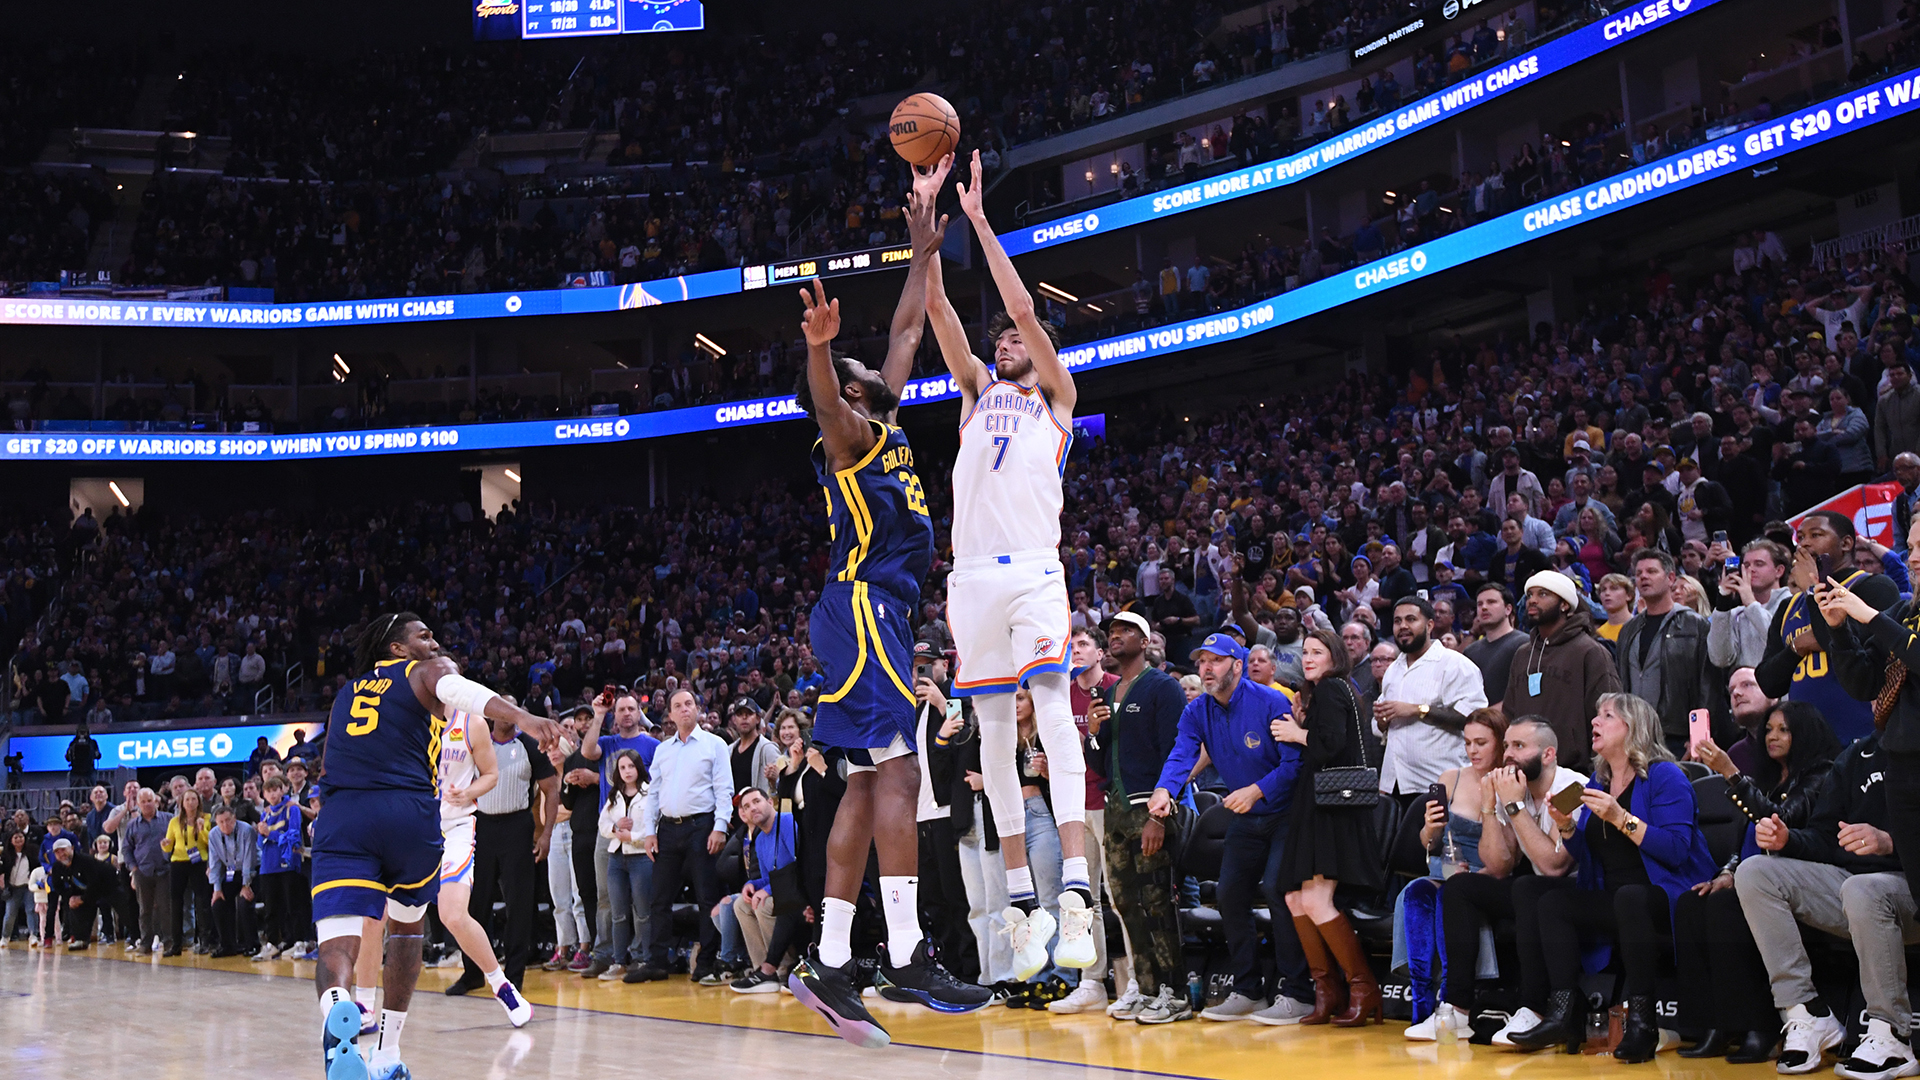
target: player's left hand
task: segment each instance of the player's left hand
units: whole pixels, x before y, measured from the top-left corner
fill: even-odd
[[[529,714],[517,719],[516,725],[520,732],[533,738],[543,752],[549,752],[565,738],[565,730],[562,725],[551,719],[533,716]]]
[[[727,839],[727,834],[723,831],[716,830],[711,833],[707,840],[707,850],[710,855],[718,855],[725,846]]]
[[[837,298],[829,301],[825,294],[822,282],[816,277],[812,283],[812,292],[805,287],[800,290],[804,308],[802,320],[803,333],[810,347],[823,347],[831,344],[840,332],[840,312]]]

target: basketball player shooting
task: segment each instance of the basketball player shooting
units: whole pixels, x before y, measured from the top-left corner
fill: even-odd
[[[1084,755],[1070,706],[1069,607],[1059,552],[1063,477],[1077,388],[1058,354],[1056,332],[1043,320],[985,216],[979,152],[971,160],[971,183],[957,183],[960,205],[974,228],[1006,310],[989,321],[986,342],[993,351],[992,367],[973,355],[961,323],[946,295],[938,258],[930,266],[927,308],[942,354],[962,399],[960,445],[953,472],[953,567],[948,580],[948,620],[960,654],[953,692],[972,697],[980,723],[984,787],[999,834],[1012,907],[1006,912],[1017,978],[1026,981],[1047,965],[1049,944],[1058,929],[1052,960],[1063,967],[1089,968],[1096,960],[1085,831]],[[1016,759],[1015,691],[1024,685],[1031,694],[1064,855],[1058,921],[1039,905],[1024,843],[1025,811]],[[929,172],[915,175],[916,196],[936,195],[953,163],[950,154]]]
[[[795,397],[822,431],[810,457],[826,497],[832,547],[828,575],[810,619],[811,644],[827,678],[812,731],[817,744],[835,749],[847,762],[847,786],[830,832],[820,943],[789,975],[788,987],[848,1042],[871,1049],[887,1045],[891,1038],[866,1010],[855,982],[850,932],[870,848],[876,851],[888,943],[875,982],[882,996],[947,1012],[972,1011],[989,1003],[989,991],[954,980],[931,955],[918,924],[917,892],[919,770],[914,741],[918,704],[911,687],[911,622],[933,554],[933,527],[906,436],[893,422],[924,326],[926,266],[937,259],[930,200],[910,199],[909,225],[917,252],[896,315],[883,372],[830,352],[840,328],[839,306],[817,280],[801,292],[808,363]]]

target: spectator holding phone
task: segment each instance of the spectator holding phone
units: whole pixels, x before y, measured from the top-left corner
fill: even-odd
[[[645,731],[640,699],[634,691],[608,684],[591,704],[591,717],[582,738],[581,758],[599,765],[597,806],[604,806],[612,790],[611,756],[623,750],[633,750],[642,765],[641,778],[646,777],[659,743]],[[613,909],[608,888],[608,844],[596,844],[593,871],[596,898],[595,945],[591,963],[579,972],[582,978],[597,978],[614,965],[612,920]],[[614,732],[604,735],[601,728],[610,712],[613,718]],[[585,779],[578,770],[568,775],[572,783]],[[584,878],[579,884],[583,902],[588,893]]]

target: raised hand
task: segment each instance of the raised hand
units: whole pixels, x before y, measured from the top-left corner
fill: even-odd
[[[975,149],[971,156],[971,183],[956,183],[961,209],[972,220],[979,224],[985,220],[983,201],[984,190],[983,175],[979,152]]]
[[[811,293],[804,285],[800,292],[804,307],[802,322],[804,336],[810,346],[828,346],[837,337],[840,330],[840,316],[837,298],[831,301],[827,300],[822,282],[816,278],[812,283]]]

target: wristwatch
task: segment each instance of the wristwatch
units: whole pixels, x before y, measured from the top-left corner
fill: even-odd
[[[1430,706],[1426,704],[1422,704],[1418,706],[1418,717],[1422,720],[1427,719],[1430,710]]]
[[[1510,819],[1522,816],[1526,811],[1526,807],[1524,801],[1514,801],[1504,804],[1504,810]]]

